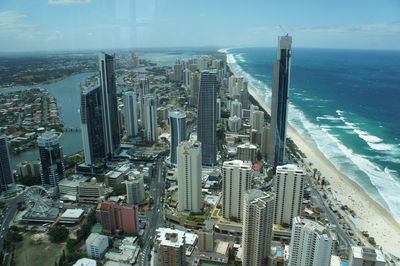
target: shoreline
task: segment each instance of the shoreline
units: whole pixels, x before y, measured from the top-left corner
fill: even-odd
[[[368,231],[369,235],[375,238],[376,244],[380,246],[386,251],[396,256],[400,257],[400,249],[396,248],[400,245],[400,224],[395,218],[387,209],[374,199],[356,182],[343,173],[313,144],[308,141],[294,128],[288,122],[288,135],[302,152],[307,156],[306,161],[312,163],[312,168],[317,168],[321,174],[329,181],[332,192],[335,192],[342,203],[354,209],[356,214],[356,218],[350,217],[359,231]],[[249,93],[260,106],[269,114],[271,113],[270,109],[263,98],[252,85],[248,86]],[[237,75],[232,69],[228,61],[228,66],[233,74]],[[221,49],[221,53],[227,53],[227,49]]]

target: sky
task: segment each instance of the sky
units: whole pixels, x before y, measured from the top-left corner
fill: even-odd
[[[275,47],[277,42],[277,36],[288,33],[293,36],[293,47],[368,49],[393,49],[400,50],[400,0],[305,0],[299,1],[285,0],[152,0],[0,0],[0,52],[107,49],[163,47],[201,47],[206,46],[221,47]]]

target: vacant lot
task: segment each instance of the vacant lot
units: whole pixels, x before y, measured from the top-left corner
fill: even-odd
[[[17,245],[15,252],[15,259],[16,265],[21,266],[53,266],[58,260],[62,253],[64,246],[63,244],[54,244],[47,240],[43,240],[42,242],[35,242],[30,238],[32,234],[25,234],[22,242]]]

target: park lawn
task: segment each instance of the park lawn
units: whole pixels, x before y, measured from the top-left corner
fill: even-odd
[[[52,243],[48,240],[44,240],[40,243],[36,243],[30,239],[32,234],[25,234],[23,241],[17,244],[15,252],[15,259],[16,265],[21,266],[53,266],[59,259],[65,246],[64,244],[58,244]]]

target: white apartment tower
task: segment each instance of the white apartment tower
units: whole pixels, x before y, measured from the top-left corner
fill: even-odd
[[[145,135],[148,141],[152,141],[156,142],[158,140],[157,123],[157,96],[154,94],[148,94],[144,96],[144,123]]]
[[[223,182],[222,186],[223,204],[223,217],[227,219],[235,218],[241,220],[243,213],[243,198],[246,191],[250,189],[252,173],[251,163],[238,160],[234,160],[232,161],[227,161],[223,163],[222,172],[222,176]]]
[[[136,171],[129,175],[128,180],[124,183],[126,184],[127,196],[127,202],[130,204],[138,204],[144,200],[145,198],[144,187],[144,183],[143,176],[137,171]]]
[[[133,137],[137,135],[138,133],[138,123],[137,104],[136,93],[133,91],[128,91],[123,94],[124,108],[125,129],[128,137]]]
[[[251,162],[253,165],[256,161],[257,146],[254,145],[247,142],[243,144],[237,146],[237,158],[238,160],[247,161]]]
[[[247,265],[256,266],[267,265],[267,261],[270,254],[272,238],[273,221],[274,205],[275,197],[274,193],[267,193],[260,190],[253,189],[247,191],[244,196],[243,227],[242,247],[243,249],[242,264]]]
[[[240,118],[241,118],[242,112],[242,103],[237,100],[236,100],[231,103],[231,108],[230,115],[231,117],[236,116]]]
[[[264,126],[264,112],[262,111],[254,111],[252,115],[251,125],[253,130],[254,129],[257,130],[258,134],[261,134]]]
[[[301,219],[300,217],[294,217],[292,225],[292,230],[289,257],[289,266],[301,266],[305,265],[314,266],[330,266],[332,248],[333,244],[333,240],[329,233],[325,227],[313,221],[305,219]]]
[[[274,187],[276,195],[275,218],[275,224],[284,225],[290,225],[294,217],[295,217],[300,215],[301,207],[303,196],[303,190],[305,174],[305,171],[295,165],[289,165],[278,166],[276,170],[276,174],[274,180]]]
[[[202,163],[201,162],[201,143],[197,141],[183,141],[178,145],[177,152],[177,168],[178,190],[178,202],[179,200],[178,209],[180,211],[188,211],[194,213],[199,213],[202,207],[201,188]]]

